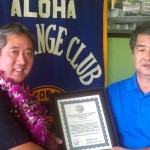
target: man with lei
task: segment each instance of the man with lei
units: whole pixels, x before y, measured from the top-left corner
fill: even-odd
[[[61,139],[57,137],[52,136],[49,130],[49,125],[47,120],[45,116],[45,111],[43,107],[35,98],[30,92],[28,86],[24,82],[25,78],[28,76],[31,71],[34,60],[34,36],[31,30],[27,29],[26,27],[21,24],[17,23],[12,23],[4,26],[0,28],[0,149],[5,150],[45,150],[43,149],[52,150],[57,150],[57,145],[62,143]]]

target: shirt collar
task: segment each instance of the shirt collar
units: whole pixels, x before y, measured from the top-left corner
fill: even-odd
[[[132,90],[139,89],[139,87],[137,81],[137,73],[135,72],[131,78],[129,78],[127,85],[127,90]]]

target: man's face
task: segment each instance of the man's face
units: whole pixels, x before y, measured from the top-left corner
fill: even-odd
[[[141,34],[139,35],[138,35],[136,43],[134,48],[133,55],[133,59],[136,71],[137,71],[137,75],[141,76],[142,77],[150,77],[150,35]]]
[[[8,36],[7,37],[7,42],[5,46],[0,50],[0,70],[4,71],[4,73],[3,77],[6,78],[10,77],[12,79],[17,83],[21,83],[28,75],[30,72],[31,71],[34,59],[34,52],[32,43],[30,39],[25,35],[12,34]]]

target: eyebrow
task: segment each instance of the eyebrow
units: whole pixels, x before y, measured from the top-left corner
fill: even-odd
[[[14,46],[10,49],[19,49],[21,47]],[[27,50],[31,50],[34,51],[34,49],[32,48],[27,48]]]
[[[138,44],[140,45],[135,45],[135,47],[146,47],[146,45]]]

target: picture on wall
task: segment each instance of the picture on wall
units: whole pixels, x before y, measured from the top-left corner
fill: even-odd
[[[108,36],[118,36],[129,37],[134,29],[135,29],[137,25],[143,22],[145,22],[150,21],[150,0],[108,0],[108,27],[107,25],[108,32]]]

